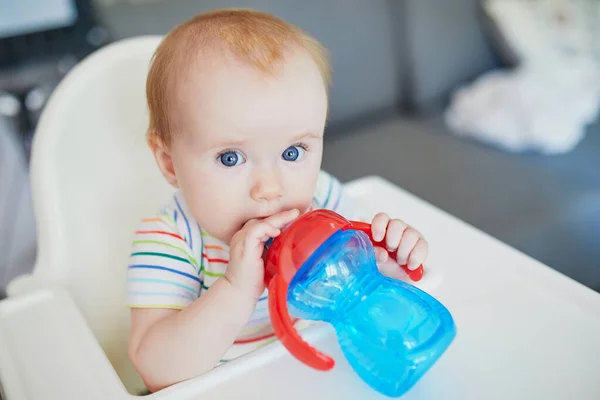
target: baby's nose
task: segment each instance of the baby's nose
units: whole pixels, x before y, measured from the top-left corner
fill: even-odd
[[[254,200],[259,201],[269,201],[276,200],[282,197],[284,193],[282,185],[276,173],[272,172],[269,172],[262,174],[253,186],[251,190],[251,196]]]

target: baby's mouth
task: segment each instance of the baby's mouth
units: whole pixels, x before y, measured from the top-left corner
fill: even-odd
[[[290,210],[290,209],[278,207],[268,212],[260,212],[253,216],[247,219],[241,224],[240,229],[247,224],[250,220],[256,220],[260,221],[268,218],[276,214]],[[298,217],[301,216],[312,210],[312,204],[309,204],[306,208],[299,213]],[[293,221],[282,227],[281,231],[285,230]]]

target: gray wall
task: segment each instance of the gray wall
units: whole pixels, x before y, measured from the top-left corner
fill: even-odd
[[[143,34],[163,34],[182,21],[197,13],[223,7],[248,7],[272,13],[303,28],[325,44],[331,52],[334,84],[331,93],[331,126],[343,125],[395,110],[431,112],[440,110],[454,88],[496,65],[496,60],[488,41],[478,0],[237,0],[156,0],[140,2],[121,1],[109,6],[99,6],[105,2],[97,0],[100,17],[117,39]]]

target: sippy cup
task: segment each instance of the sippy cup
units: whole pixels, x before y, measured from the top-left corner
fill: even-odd
[[[328,370],[334,367],[333,359],[306,343],[295,330],[290,314],[298,318],[327,322],[335,329],[342,352],[353,369],[361,379],[378,392],[393,397],[400,396],[410,389],[444,353],[457,334],[452,315],[439,301],[411,284],[386,277],[379,272],[376,263],[370,224],[348,220],[330,210],[314,210],[299,218],[268,244],[265,265],[265,280],[269,293],[269,308],[272,325],[276,335],[292,355],[305,364],[319,370]],[[423,277],[423,266],[413,271],[403,267],[413,282]]]

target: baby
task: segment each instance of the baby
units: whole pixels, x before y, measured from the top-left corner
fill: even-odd
[[[179,26],[166,36],[154,55],[147,80],[147,98],[150,114],[148,144],[164,177],[177,190],[170,203],[164,206],[157,215],[142,221],[135,235],[128,271],[128,304],[131,309],[129,356],[150,391],[154,391],[202,374],[219,364],[273,340],[267,308],[267,295],[263,281],[263,249],[266,241],[279,235],[284,226],[312,208],[329,208],[351,219],[356,217],[339,181],[321,170],[323,137],[328,107],[329,68],[324,49],[317,41],[299,29],[267,14],[244,10],[219,10],[195,17]],[[428,244],[417,231],[398,219],[379,212],[371,222],[374,239],[396,254],[398,263],[414,270],[426,260]],[[381,272],[400,279],[404,273],[398,264],[389,260],[385,249],[376,247]]]

